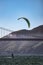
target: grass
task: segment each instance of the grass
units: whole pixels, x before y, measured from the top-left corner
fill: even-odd
[[[14,56],[14,58],[9,57],[11,58],[8,57],[0,56],[0,65],[43,65],[43,56]]]

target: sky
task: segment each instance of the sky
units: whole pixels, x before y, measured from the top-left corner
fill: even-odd
[[[0,0],[0,27],[3,27],[11,30],[18,31],[16,30],[27,29],[31,29],[40,25],[43,25],[43,0]],[[21,19],[22,20],[16,20],[21,17],[25,17],[29,19],[30,23],[30,28],[28,28],[28,26],[25,20]]]

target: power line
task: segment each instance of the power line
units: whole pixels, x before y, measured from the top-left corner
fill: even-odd
[[[0,38],[11,32],[13,32],[13,30],[5,29],[7,28],[0,27]]]
[[[14,30],[5,29],[7,28],[0,27],[0,29],[2,29],[8,31],[12,31]]]

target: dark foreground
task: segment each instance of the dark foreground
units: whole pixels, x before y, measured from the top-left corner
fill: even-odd
[[[20,56],[8,57],[1,57],[0,55],[0,65],[43,65],[43,56]]]

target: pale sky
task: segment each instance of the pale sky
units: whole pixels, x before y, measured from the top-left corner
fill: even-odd
[[[43,0],[0,0],[0,27],[2,27],[16,31],[16,30],[27,29],[28,29],[28,27],[26,21],[22,20],[22,19],[18,21],[17,19],[20,17],[24,17],[28,18],[31,24],[30,29],[31,29],[40,25],[43,25]]]

